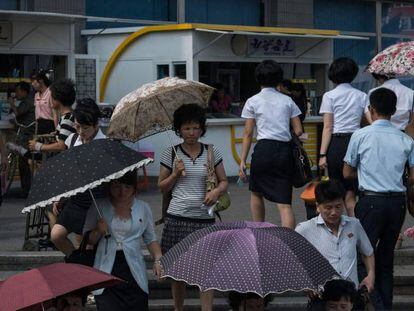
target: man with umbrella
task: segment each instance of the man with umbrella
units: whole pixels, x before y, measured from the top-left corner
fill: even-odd
[[[405,131],[407,126],[413,118],[412,112],[413,108],[414,92],[413,90],[405,86],[393,75],[384,75],[380,74],[372,73],[372,75],[378,82],[380,86],[372,89],[369,93],[370,94],[378,88],[383,87],[392,90],[396,94],[397,98],[396,111],[391,117],[391,123],[401,131]]]

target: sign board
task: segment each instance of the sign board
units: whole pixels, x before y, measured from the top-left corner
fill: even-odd
[[[249,36],[248,47],[248,54],[252,56],[285,56],[290,57],[296,55],[295,44],[295,38],[285,37],[261,36]]]
[[[7,21],[0,21],[0,45],[7,45],[12,43],[12,23]]]

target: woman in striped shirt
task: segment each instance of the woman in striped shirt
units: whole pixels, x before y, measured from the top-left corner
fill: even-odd
[[[182,106],[175,111],[174,116],[173,129],[178,136],[183,139],[182,143],[174,147],[176,154],[171,146],[165,150],[161,157],[161,164],[158,184],[163,193],[172,192],[172,198],[169,204],[161,241],[162,252],[164,253],[191,233],[202,228],[212,225],[215,221],[214,216],[209,216],[208,207],[215,203],[221,194],[226,193],[228,185],[221,154],[217,148],[213,146],[215,172],[218,180],[218,187],[206,193],[207,162],[208,146],[198,141],[206,132],[206,118],[203,109],[194,103]],[[175,310],[183,310],[185,291],[185,283],[173,281],[172,290]],[[213,290],[199,293],[203,311],[212,310]]]

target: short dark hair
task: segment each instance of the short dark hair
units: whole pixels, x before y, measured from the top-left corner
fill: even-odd
[[[72,80],[68,79],[63,79],[55,82],[50,86],[51,96],[53,99],[59,101],[63,106],[67,106],[68,107],[73,105],[75,101],[76,97],[76,93],[74,83]]]
[[[34,80],[39,81],[43,81],[47,88],[48,87],[49,87],[51,83],[50,80],[47,75],[47,72],[43,70],[41,70],[37,73],[33,74],[31,78]]]
[[[344,199],[345,197],[346,192],[343,185],[337,180],[333,179],[326,181],[322,181],[316,186],[315,190],[315,194],[316,202],[319,204],[324,204],[322,203],[330,202],[337,199]]]
[[[76,107],[73,111],[73,115],[75,119],[79,124],[84,125],[90,125],[94,126],[97,125],[101,116],[101,112],[98,106],[95,101],[91,98],[84,98],[76,102],[77,103]]]
[[[19,88],[19,89],[24,91],[28,93],[30,93],[31,88],[29,83],[28,83],[24,81],[20,81],[20,82],[16,84],[16,89]]]
[[[332,82],[336,84],[347,83],[351,83],[358,74],[358,66],[353,59],[342,57],[334,60],[330,66],[328,72],[328,77]]]
[[[348,298],[352,304],[355,302],[357,297],[357,291],[353,282],[341,279],[336,279],[328,281],[325,285],[322,295],[322,299],[325,303],[328,301],[339,301],[343,297]]]
[[[173,129],[178,136],[182,125],[186,123],[193,122],[197,123],[200,125],[202,132],[201,136],[205,135],[206,129],[206,119],[205,112],[203,108],[196,104],[185,104],[175,110],[173,117]]]
[[[371,93],[369,98],[370,102],[370,106],[374,108],[379,115],[386,116],[390,116],[394,114],[396,110],[397,98],[396,94],[392,90],[382,87],[375,90]]]
[[[276,87],[283,79],[283,71],[280,65],[276,61],[270,60],[265,60],[256,66],[255,71],[255,76],[256,80],[261,86],[266,87]]]
[[[232,310],[239,310],[240,304],[245,300],[253,298],[257,298],[261,297],[257,294],[252,292],[245,293],[241,293],[234,291],[230,291],[228,295],[228,298],[229,304]],[[272,295],[268,294],[263,298],[265,307],[266,307],[273,298]]]
[[[137,170],[133,170],[124,174],[123,176],[115,180],[122,184],[131,185],[136,186],[137,184],[138,179],[137,178]]]
[[[293,84],[291,80],[287,79],[285,79],[281,81],[280,84],[281,85],[286,88],[289,92],[291,92],[293,88]]]

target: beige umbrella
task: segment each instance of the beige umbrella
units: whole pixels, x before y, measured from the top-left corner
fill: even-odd
[[[175,77],[168,77],[144,85],[136,90],[123,97],[116,106],[109,125],[107,136],[111,138],[133,141],[137,141],[145,137],[164,131],[171,129],[174,111],[184,104],[194,103],[203,107],[207,107],[214,88],[199,82],[186,80]]]

